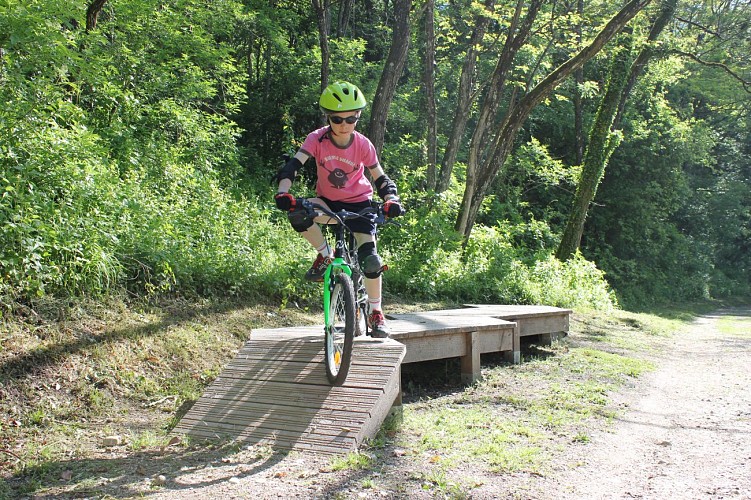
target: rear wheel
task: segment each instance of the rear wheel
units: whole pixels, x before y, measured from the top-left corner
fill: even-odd
[[[367,294],[364,285],[364,281],[362,276],[357,269],[352,269],[352,281],[355,292],[356,304],[356,325],[355,336],[362,336],[367,334]]]
[[[332,384],[341,385],[346,378],[350,367],[356,324],[356,315],[357,311],[353,286],[351,278],[343,272],[332,278],[334,285],[331,295],[329,316],[331,323],[325,328],[325,361],[327,377]]]

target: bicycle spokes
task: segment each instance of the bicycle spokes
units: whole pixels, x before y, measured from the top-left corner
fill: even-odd
[[[355,298],[351,278],[345,273],[339,273],[330,278],[334,284],[330,296],[328,312],[328,321],[325,331],[325,347],[324,352],[327,376],[332,383],[341,384],[346,377],[350,365],[355,329]]]

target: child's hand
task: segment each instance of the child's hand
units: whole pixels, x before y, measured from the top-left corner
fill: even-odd
[[[283,211],[290,211],[296,207],[296,198],[289,193],[285,192],[280,192],[275,195],[275,200],[277,208]]]
[[[387,201],[383,204],[383,209],[384,213],[387,217],[391,218],[403,215],[407,213],[398,200],[391,200]]]

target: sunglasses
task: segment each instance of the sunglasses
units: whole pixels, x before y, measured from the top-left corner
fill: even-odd
[[[355,115],[344,118],[339,116],[332,115],[328,115],[328,119],[334,124],[340,125],[344,122],[348,124],[355,124],[359,120],[359,116]]]

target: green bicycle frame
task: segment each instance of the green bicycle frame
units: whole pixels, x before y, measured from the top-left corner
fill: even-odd
[[[332,273],[336,273],[343,272],[351,277],[352,273],[351,269],[344,259],[341,257],[335,257],[326,270],[324,274],[323,300],[324,314],[324,319],[326,328],[330,327],[332,323],[332,319],[330,316],[330,311],[331,295],[333,288],[331,278]]]

